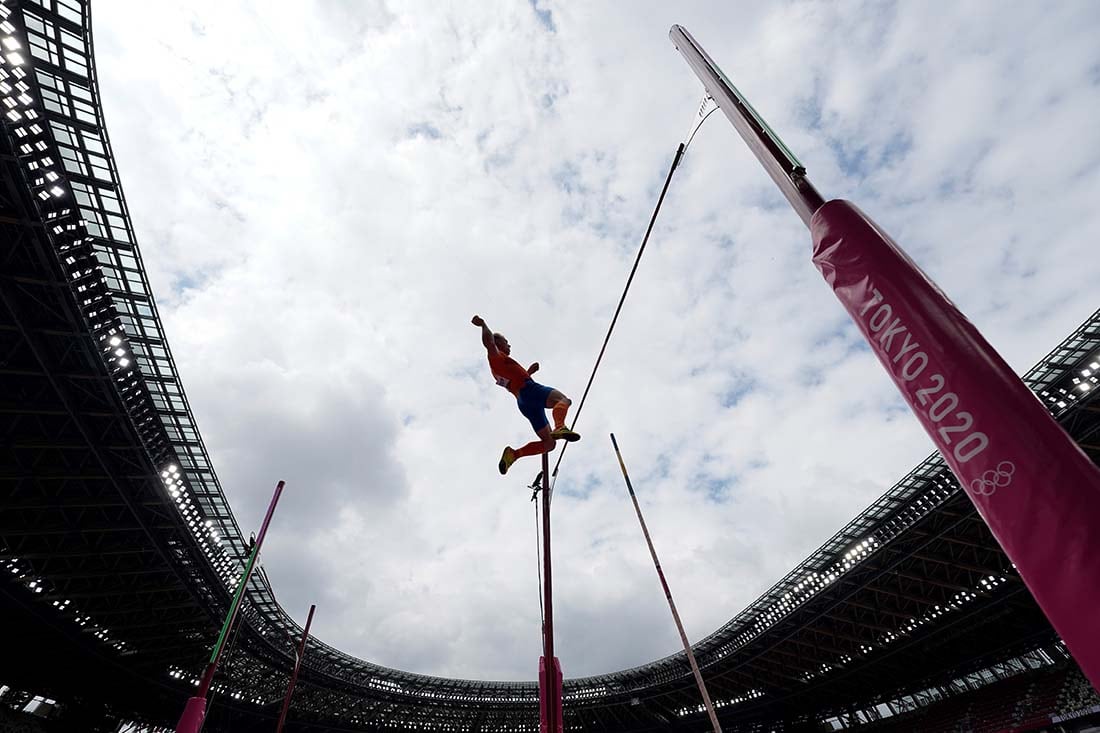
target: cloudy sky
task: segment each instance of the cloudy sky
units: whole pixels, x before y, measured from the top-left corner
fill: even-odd
[[[801,158],[825,197],[853,198],[894,236],[1022,373],[1097,307],[1100,171],[1100,7],[1094,3],[484,2],[305,0],[296,3],[96,0],[93,19],[104,108],[132,215],[177,364],[214,463],[243,528],[257,527],[276,479],[289,482],[263,561],[281,603],[300,623],[316,602],[315,635],[366,660],[415,672],[472,678],[534,679],[540,647],[535,520],[527,489],[538,463],[528,458],[502,478],[495,467],[502,447],[533,437],[511,398],[491,381],[472,314],[509,336],[517,359],[542,363],[539,379],[579,399],[676,145],[689,128],[702,88],[666,36],[673,22],[688,28]],[[632,667],[678,650],[678,640],[615,461],[607,433],[618,437],[689,634],[698,639],[728,620],[930,452],[932,447],[811,263],[809,236],[725,119],[715,114],[697,136],[674,183],[578,428],[585,438],[566,454],[554,504],[557,644],[567,677]]]

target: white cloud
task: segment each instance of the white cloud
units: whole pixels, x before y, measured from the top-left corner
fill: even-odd
[[[676,144],[690,122],[702,89],[666,37],[674,21],[690,29],[800,156],[824,194],[852,198],[888,228],[1021,372],[1095,308],[1098,142],[1090,130],[1100,109],[1098,13],[1089,2],[1040,6],[845,4],[539,4],[555,30],[529,4],[301,2],[272,11],[272,4],[118,2],[96,5],[96,53],[106,115],[132,215],[180,372],[214,462],[243,528],[257,525],[275,479],[289,482],[264,561],[281,603],[298,619],[317,601],[316,635],[375,663],[431,674],[532,680],[540,645],[530,458],[504,479],[495,473],[499,449],[531,438],[505,393],[492,385],[470,316],[477,312],[510,337],[518,358],[541,361],[545,381],[579,398]],[[554,508],[557,645],[567,677],[606,672],[673,653],[679,645],[606,436],[616,431],[688,631],[696,639],[720,626],[926,455],[931,446],[809,262],[810,239],[726,122],[716,114],[699,133],[675,181],[578,428],[585,438],[568,451]]]

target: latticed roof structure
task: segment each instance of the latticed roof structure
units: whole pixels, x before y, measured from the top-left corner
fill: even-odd
[[[66,702],[86,722],[117,715],[171,725],[199,676],[246,559],[247,542],[228,504],[189,408],[151,293],[106,134],[96,81],[88,0],[0,0],[0,99],[2,103],[0,222],[0,607],[5,629],[19,629],[0,658],[0,682]],[[1069,664],[1063,647],[941,458],[933,454],[751,605],[694,647],[726,730],[829,730],[921,706],[922,695],[960,679],[991,680],[1022,669]],[[441,679],[377,666],[311,638],[294,706],[292,730],[536,730],[538,689],[536,683]],[[577,731],[701,730],[707,726],[686,660],[679,653],[633,669],[565,681],[565,725]],[[233,661],[219,676],[208,730],[269,730],[278,710],[301,630],[279,605],[262,572],[252,578]],[[1100,454],[1100,389],[1100,310],[1024,376],[1041,401],[1095,460]]]

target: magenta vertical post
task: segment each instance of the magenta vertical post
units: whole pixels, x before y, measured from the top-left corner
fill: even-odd
[[[849,201],[824,199],[808,181],[804,167],[685,29],[674,25],[669,34],[688,63],[811,232],[814,263],[866,339],[1037,602],[1093,686],[1100,688],[1100,534],[1100,472],[983,336],[884,230]]]
[[[188,700],[176,728],[176,733],[197,733],[201,730],[206,710],[206,698],[231,629],[243,599],[245,590],[253,571],[277,504],[285,485],[284,481],[278,481],[271,501],[244,572],[241,577],[237,589],[222,627],[196,694]]]
[[[833,199],[813,214],[814,262],[838,297],[951,469],[1043,611],[1093,685],[1100,687],[1100,566],[1100,472],[988,342],[882,229],[851,203]]]
[[[548,454],[543,453],[542,458],[542,490],[543,574],[544,617],[543,635],[544,657],[540,662],[540,712],[541,716],[540,727],[544,733],[558,733],[563,730],[561,695],[562,697],[560,668],[554,655],[551,546],[551,534]]]
[[[287,691],[275,733],[281,733],[285,723],[293,693],[304,656],[305,648],[316,606],[314,603],[310,608],[298,650],[294,667],[290,679]]]

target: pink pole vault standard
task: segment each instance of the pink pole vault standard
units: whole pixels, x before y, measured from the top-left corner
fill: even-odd
[[[1051,623],[1094,686],[1100,689],[1100,517],[1100,472],[979,332],[882,229],[848,201],[824,201],[805,177],[805,169],[684,28],[674,25],[669,35],[702,82],[810,230],[813,238],[813,261],[844,306],[922,424]]]
[[[681,639],[688,660],[706,710],[710,719],[714,733],[722,733],[722,729],[717,718],[716,713],[695,658],[661,566],[643,516],[615,437],[612,433],[611,440],[624,478],[660,581]]]
[[[253,549],[239,582],[223,625],[196,694],[187,701],[185,708],[176,728],[176,733],[199,733],[202,727],[206,710],[206,698],[232,626],[244,596],[244,591],[249,581],[277,504],[284,487],[284,482],[279,480]]]
[[[539,672],[540,696],[540,733],[563,733],[562,676],[559,660],[554,655],[554,644],[551,570],[551,535],[548,454],[544,453],[542,457],[542,498],[543,568],[543,589],[544,611],[543,636],[544,656],[540,659]]]
[[[295,664],[292,673],[275,733],[281,733],[283,729],[288,713],[291,700],[303,659],[307,640],[309,636],[309,632],[316,607],[315,603],[310,608],[305,626],[303,632],[300,644],[297,651]]]

